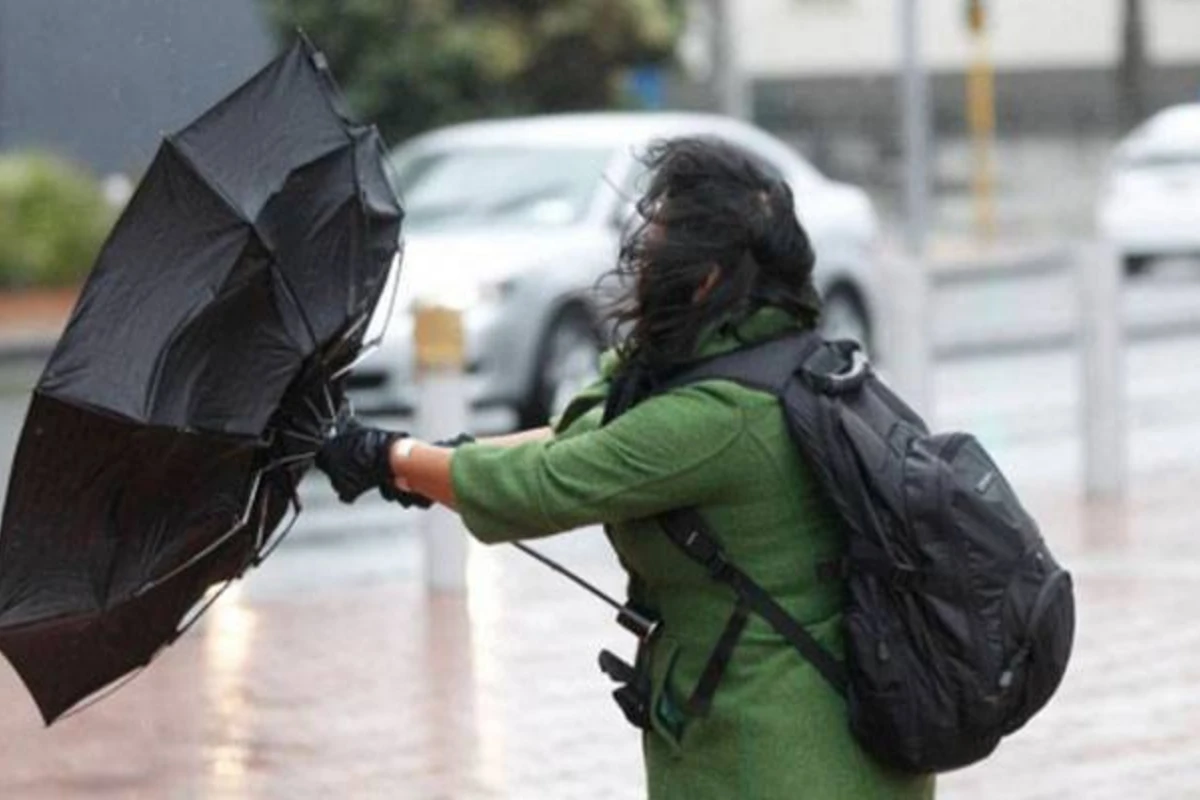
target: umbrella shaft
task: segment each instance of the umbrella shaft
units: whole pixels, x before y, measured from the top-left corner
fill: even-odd
[[[513,546],[566,577],[604,602],[619,612],[625,614],[632,613],[628,608],[611,597],[598,588],[543,554],[519,542],[512,542]]]

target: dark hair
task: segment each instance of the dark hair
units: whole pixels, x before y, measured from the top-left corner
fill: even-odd
[[[693,358],[698,335],[707,327],[721,322],[732,329],[764,305],[778,306],[794,315],[801,324],[816,325],[821,303],[811,281],[815,258],[808,237],[797,219],[791,189],[754,156],[726,141],[705,137],[686,137],[657,141],[640,160],[649,170],[649,186],[637,204],[638,217],[623,237],[615,275],[625,288],[610,314],[624,338],[617,348],[625,365],[658,371]],[[715,267],[720,271],[715,284],[703,299],[696,301],[697,291]]]

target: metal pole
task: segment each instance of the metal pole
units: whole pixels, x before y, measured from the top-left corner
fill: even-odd
[[[1118,498],[1124,494],[1127,480],[1127,426],[1125,373],[1121,291],[1123,271],[1116,248],[1108,241],[1082,248],[1077,254],[1076,270],[1080,294],[1080,328],[1082,348],[1081,393],[1084,475],[1086,493],[1092,497]]]
[[[748,86],[741,67],[737,45],[735,13],[733,7],[734,0],[709,0],[712,22],[713,80],[721,113],[740,119],[752,119],[753,109]]]
[[[904,256],[889,263],[888,297],[889,301],[889,351],[885,353],[893,381],[909,403],[928,418],[933,415],[933,401],[930,383],[930,330],[928,308],[929,283],[925,260],[928,210],[929,120],[927,81],[921,57],[920,27],[920,0],[900,0],[899,7],[901,112],[903,139],[905,199]]]
[[[973,52],[967,78],[968,119],[972,138],[973,166],[972,186],[973,190],[976,232],[978,237],[987,242],[995,240],[994,173],[993,156],[995,133],[994,73],[989,50],[987,28],[982,16],[972,28]]]
[[[417,431],[427,439],[450,436],[467,429],[469,408],[468,381],[463,369],[465,361],[461,315],[450,308],[417,308],[415,322],[415,339],[419,375],[418,388]],[[456,514],[436,504],[420,516],[424,543],[426,587],[433,590],[461,590],[465,587],[468,535]]]
[[[902,102],[901,110],[905,160],[906,242],[910,255],[921,258],[924,254],[928,212],[928,160],[929,120],[927,78],[922,60],[920,33],[921,0],[901,0],[899,25],[901,38]]]

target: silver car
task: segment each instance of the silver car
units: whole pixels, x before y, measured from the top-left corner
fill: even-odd
[[[1176,106],[1160,111],[1128,135],[1116,149],[1111,159],[1105,187],[1098,204],[1098,229],[1122,253],[1126,274],[1135,275],[1144,272],[1155,260],[1174,257],[1200,257],[1200,102]]]
[[[657,138],[696,134],[719,136],[754,152],[792,185],[799,213],[818,253],[817,280],[826,300],[825,324],[832,333],[868,341],[874,320],[873,286],[879,223],[869,199],[860,189],[826,179],[785,143],[750,125],[719,116],[673,113],[596,113],[537,117],[472,123],[437,130],[410,141],[394,154],[395,179],[406,209],[404,254],[395,303],[381,302],[372,327],[388,326],[382,346],[351,375],[351,396],[359,412],[403,415],[414,409],[412,307],[419,302],[462,309],[476,430],[502,430],[541,423],[594,376],[604,328],[595,290],[598,279],[615,266],[621,232],[641,187],[642,168],[637,158]]]

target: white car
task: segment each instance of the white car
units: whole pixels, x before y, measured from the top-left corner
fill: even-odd
[[[1200,102],[1170,107],[1155,115],[1137,128],[1117,147],[1111,159],[1107,180],[1098,209],[1098,229],[1103,236],[1115,244],[1122,256],[1126,272],[1131,275],[1142,272],[1156,259],[1175,256],[1200,256]]]
[[[480,122],[444,128],[413,139],[393,155],[394,177],[406,210],[403,262],[395,306],[381,302],[373,328],[390,320],[382,347],[352,373],[349,391],[357,409],[365,413],[404,414],[414,409],[412,307],[419,302],[462,309],[476,429],[501,430],[541,423],[594,376],[604,328],[594,289],[599,278],[615,266],[622,226],[629,220],[643,171],[637,158],[654,139],[694,134],[720,136],[755,153],[792,185],[802,222],[812,237],[818,258],[816,278],[826,300],[825,323],[834,333],[868,341],[874,321],[873,285],[879,225],[871,203],[860,189],[828,180],[783,142],[748,124],[719,116],[673,113],[589,113]]]

